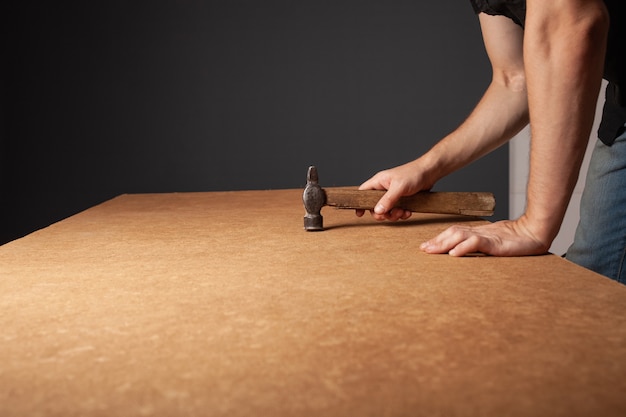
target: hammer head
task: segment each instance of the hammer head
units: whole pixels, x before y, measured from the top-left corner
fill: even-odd
[[[307,231],[319,231],[323,230],[323,218],[321,214],[321,208],[326,204],[326,197],[324,192],[318,183],[318,176],[316,166],[309,166],[307,174],[307,183],[303,193],[303,201],[306,212],[304,219],[304,229]]]

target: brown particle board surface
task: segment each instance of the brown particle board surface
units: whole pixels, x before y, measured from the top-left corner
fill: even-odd
[[[442,215],[415,215],[408,221],[392,224],[354,217],[354,212],[323,208],[325,232],[304,232],[301,190],[123,195],[0,247],[0,416],[249,416],[253,415],[394,416],[626,416],[626,288],[553,255],[511,258],[430,256],[419,251],[418,244],[456,222],[479,224],[483,220]]]

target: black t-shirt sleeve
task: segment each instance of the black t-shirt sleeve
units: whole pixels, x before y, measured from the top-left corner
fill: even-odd
[[[476,14],[482,12],[491,15],[500,15],[505,16],[513,20],[517,24],[523,27],[525,22],[526,6],[526,0],[469,0]]]
[[[481,6],[477,3],[481,0],[470,0],[470,2],[473,8],[475,13],[477,14],[481,12]]]

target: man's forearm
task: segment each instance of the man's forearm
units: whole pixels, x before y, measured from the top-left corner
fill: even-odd
[[[524,89],[518,91],[510,88],[497,81],[493,81],[478,104],[468,118],[453,132],[444,138],[427,153],[419,159],[433,177],[433,182],[482,157],[505,143],[528,124],[528,110],[526,93]]]
[[[492,68],[492,80],[483,96],[467,119],[454,131],[443,139],[421,158],[413,162],[416,171],[428,177],[427,183],[433,184],[441,178],[485,155],[503,144],[520,131],[528,122],[528,108],[523,57],[523,29],[504,16],[491,16],[481,12],[479,19],[485,46]]]

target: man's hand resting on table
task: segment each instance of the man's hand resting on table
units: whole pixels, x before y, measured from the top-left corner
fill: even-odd
[[[507,220],[474,227],[458,225],[452,226],[434,238],[420,245],[420,249],[428,253],[447,253],[454,256],[463,256],[471,253],[478,252],[498,256],[513,256],[536,255],[546,253],[549,247],[534,236],[527,224],[527,219],[523,215],[520,219],[513,221]]]

